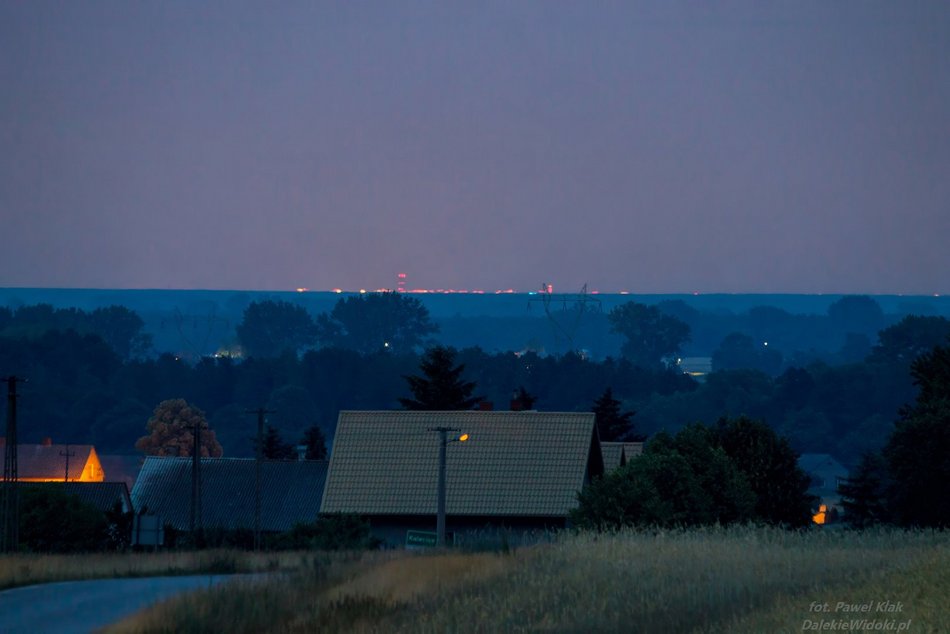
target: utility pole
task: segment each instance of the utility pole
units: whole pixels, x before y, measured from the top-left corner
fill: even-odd
[[[64,482],[69,482],[69,458],[75,455],[75,452],[70,452],[68,444],[66,446],[65,452],[62,451],[58,454],[65,457],[65,467]]]
[[[190,428],[193,432],[192,471],[192,493],[191,504],[190,527],[193,538],[196,536],[196,530],[200,530],[201,526],[201,485],[200,468],[201,446],[200,442],[201,438],[201,426],[199,422],[195,422]]]
[[[4,453],[3,486],[3,520],[2,533],[0,546],[4,552],[15,552],[18,548],[18,517],[19,513],[18,492],[17,439],[16,394],[16,383],[25,380],[15,376],[9,376],[4,379],[8,386],[7,395],[7,420]]]
[[[263,443],[265,415],[271,413],[277,412],[262,407],[252,410],[246,410],[247,414],[257,414],[257,438],[255,472],[255,516],[254,539],[254,550],[259,552],[261,545],[261,472],[263,456]]]
[[[447,432],[460,432],[459,428],[440,427],[428,428],[427,431],[439,432],[439,463],[437,500],[437,547],[444,547],[446,538],[446,448],[448,443],[458,441],[465,442],[468,438],[468,433],[450,440],[447,439]]]

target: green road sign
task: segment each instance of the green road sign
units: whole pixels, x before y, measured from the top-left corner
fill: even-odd
[[[435,547],[437,542],[437,533],[435,532],[412,530],[408,530],[406,537],[406,548],[419,547]],[[454,533],[450,532],[446,536],[446,543],[450,545],[454,543]]]
[[[435,547],[437,542],[437,533],[433,532],[412,530],[408,530],[406,536],[406,547]]]

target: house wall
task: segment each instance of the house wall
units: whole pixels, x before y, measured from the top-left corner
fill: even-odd
[[[474,517],[468,516],[458,517],[448,516],[446,520],[446,532],[455,534],[456,544],[476,548],[490,548],[531,544],[549,540],[552,532],[566,528],[566,518],[542,517]],[[363,518],[369,522],[373,536],[383,541],[384,547],[395,548],[406,547],[406,532],[410,530],[436,532],[436,516],[367,516]]]

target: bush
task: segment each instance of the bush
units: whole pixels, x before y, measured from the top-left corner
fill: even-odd
[[[370,534],[370,525],[355,514],[328,514],[311,523],[298,523],[288,532],[274,537],[270,545],[277,549],[349,550],[377,549],[381,542]]]
[[[51,487],[27,487],[20,490],[20,506],[19,531],[21,544],[33,552],[56,553],[89,552],[103,550],[110,546],[109,525],[104,514],[93,506],[83,502],[77,497]]]

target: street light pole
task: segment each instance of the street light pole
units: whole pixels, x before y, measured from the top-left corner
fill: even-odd
[[[468,438],[468,433],[450,440],[447,439],[447,433],[461,431],[459,428],[440,427],[430,428],[426,431],[436,431],[440,433],[439,448],[439,463],[437,500],[437,534],[436,547],[444,547],[446,539],[446,447],[449,442],[465,442]]]

